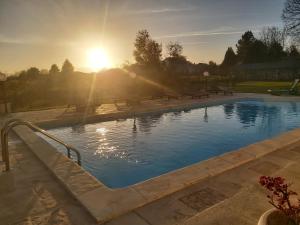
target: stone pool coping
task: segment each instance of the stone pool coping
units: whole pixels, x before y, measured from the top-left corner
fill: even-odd
[[[196,183],[205,178],[216,175],[256,159],[272,152],[291,145],[300,141],[300,128],[282,134],[274,138],[265,140],[242,148],[238,150],[221,155],[168,173],[125,188],[117,189],[110,189],[75,163],[62,154],[40,137],[28,128],[23,126],[19,126],[13,129],[15,132],[52,173],[58,180],[84,207],[99,224],[103,223],[135,209]],[[220,101],[224,102],[224,99],[215,101],[209,103],[214,105]],[[196,105],[196,107],[203,105],[203,103]],[[230,98],[234,100],[239,98]],[[246,97],[239,97],[244,99]]]

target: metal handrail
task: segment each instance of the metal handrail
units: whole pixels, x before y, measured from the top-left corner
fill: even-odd
[[[44,130],[29,122],[18,119],[13,119],[7,122],[6,122],[4,126],[1,130],[1,135],[2,155],[3,161],[5,161],[6,166],[6,170],[7,172],[10,168],[9,158],[8,145],[8,134],[12,128],[16,127],[14,126],[24,125],[36,132],[38,132],[64,146],[67,150],[67,154],[68,158],[71,158],[71,151],[75,152],[75,153],[77,157],[77,162],[80,166],[81,164],[81,156],[79,151],[74,147],[65,143],[61,140],[54,136],[50,134]]]
[[[2,154],[2,161],[5,161],[5,151],[3,149],[4,144],[5,146],[4,139],[4,134],[6,130],[8,125],[12,123],[17,121],[21,121],[21,119],[19,119],[13,118],[15,119],[11,119],[5,122],[1,130],[1,138]]]

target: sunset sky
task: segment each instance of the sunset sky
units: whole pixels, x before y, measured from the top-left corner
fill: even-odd
[[[247,30],[258,31],[264,26],[281,25],[281,16],[284,0],[152,0],[10,0],[0,0],[0,71],[9,72],[14,72],[33,66],[40,68],[49,69],[51,64],[56,63],[60,66],[66,57],[80,70],[86,70],[88,66],[86,61],[88,49],[100,48],[104,50],[112,66],[119,66],[127,60],[133,62],[132,52],[133,48],[133,43],[137,30],[145,28],[149,30],[150,34],[160,43],[164,44],[171,40],[180,42],[184,48],[184,55],[193,62],[206,62],[213,60],[220,63],[228,46],[234,46],[241,34]]]

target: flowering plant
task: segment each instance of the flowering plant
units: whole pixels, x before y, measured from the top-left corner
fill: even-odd
[[[297,193],[289,189],[291,185],[291,184],[286,183],[284,178],[280,177],[261,176],[259,182],[259,183],[269,191],[269,193],[267,196],[268,200],[269,198],[269,203],[286,215],[289,219],[290,223],[298,225],[300,224],[300,199],[298,198],[297,197]]]

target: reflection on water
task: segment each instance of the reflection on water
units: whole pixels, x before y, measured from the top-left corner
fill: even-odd
[[[140,132],[149,133],[151,132],[151,128],[154,127],[155,127],[156,124],[159,123],[163,114],[159,114],[157,115],[152,115],[143,117],[139,117],[135,119],[137,120],[139,126],[139,130]]]
[[[294,102],[274,102],[252,101],[233,101],[222,105],[168,113],[150,115],[122,120],[105,122],[50,130],[50,132],[78,148],[81,152],[83,160],[83,167],[111,188],[124,187],[179,168],[234,150],[258,141],[266,139],[300,126],[300,103]],[[62,151],[66,151],[60,147]]]
[[[208,118],[207,107],[205,107],[204,116],[204,122],[208,123]]]
[[[77,125],[70,127],[72,128],[72,132],[76,133],[80,133],[78,134],[86,132],[85,131],[85,125]]]
[[[253,126],[255,123],[259,108],[259,106],[255,104],[251,103],[238,103],[240,104],[236,104],[236,113],[240,121],[244,126],[245,127]]]
[[[104,127],[100,127],[102,128],[98,128],[97,127],[96,132],[102,135],[102,136],[106,136],[104,135],[109,131]]]
[[[132,131],[134,132],[132,133],[137,133],[136,119],[137,118],[134,118],[133,127]]]
[[[224,112],[226,116],[226,119],[230,119],[233,115],[235,107],[235,104],[231,103],[227,104],[225,104],[223,105],[224,109]]]

